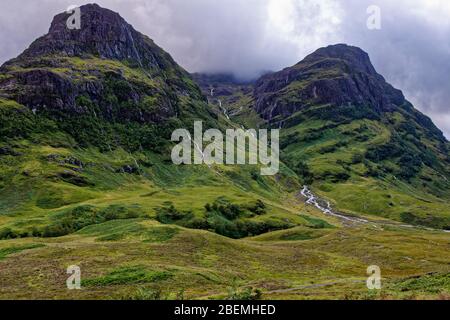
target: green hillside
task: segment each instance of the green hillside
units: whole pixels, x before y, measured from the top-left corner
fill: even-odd
[[[0,67],[0,299],[345,299],[446,299],[450,296],[448,241],[450,188],[449,143],[431,121],[416,110],[365,63],[361,65],[352,60],[356,49],[341,48],[346,54],[337,60],[335,49],[324,50],[289,69],[261,77],[256,83],[236,83],[233,79],[188,74],[168,54],[113,12],[93,4],[80,7],[88,25],[73,33],[65,28],[66,13],[55,16],[48,34],[36,40],[23,54]],[[258,165],[174,165],[170,157],[172,131],[179,128],[193,129],[193,122],[202,120],[204,128],[281,128],[281,168],[276,176],[261,176]],[[378,265],[382,268],[383,290],[374,292],[366,289],[367,266]],[[67,290],[67,266],[78,265],[82,271],[82,290]],[[359,83],[361,93],[367,81],[377,94],[361,95],[368,104],[347,103],[360,97],[341,83]],[[301,192],[306,184],[323,204],[330,200],[332,213],[310,205]]]
[[[374,70],[366,53],[357,48],[343,45],[338,45],[320,49],[295,66],[276,73],[266,75],[253,84],[231,86],[228,78],[223,79],[210,77],[209,83],[197,75],[205,95],[212,89],[218,94],[208,97],[219,112],[219,104],[232,121],[247,126],[281,128],[282,161],[297,174],[303,184],[312,185],[316,192],[333,203],[340,211],[354,215],[369,215],[392,219],[406,223],[440,229],[449,229],[450,219],[448,204],[450,200],[450,145],[441,132],[429,119],[414,108],[399,91],[393,88]]]

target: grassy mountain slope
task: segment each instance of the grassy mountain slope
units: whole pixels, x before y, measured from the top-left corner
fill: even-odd
[[[64,26],[67,14],[56,15],[48,34],[37,40],[21,55],[0,67],[0,284],[0,298],[66,298],[108,299],[207,298],[253,299],[260,298],[448,298],[448,235],[440,231],[407,228],[384,217],[443,229],[448,223],[447,184],[436,177],[447,176],[446,151],[440,150],[449,143],[439,140],[437,130],[423,130],[427,120],[406,105],[388,118],[353,117],[352,110],[334,117],[332,106],[314,105],[272,119],[256,107],[258,99],[252,84],[238,84],[216,78],[216,92],[207,98],[189,75],[147,37],[137,32],[116,13],[91,4],[81,8],[85,24],[80,31],[68,32]],[[277,177],[261,177],[256,166],[174,166],[170,158],[170,135],[175,128],[192,129],[194,120],[203,120],[205,128],[279,126],[282,119],[283,164]],[[401,147],[431,150],[418,172],[408,178],[396,174],[366,175],[369,168],[383,172],[382,164],[404,169],[400,157],[377,159],[385,153],[371,147],[386,145],[398,131],[398,139],[404,139],[402,125],[412,126],[410,144]],[[307,205],[298,193],[303,183],[311,183],[316,192],[333,201],[341,210],[358,215],[378,215],[368,224],[350,224]],[[382,266],[385,288],[375,295],[365,288],[366,267],[373,264]],[[70,264],[82,267],[82,291],[68,291],[66,269]],[[335,146],[341,139],[349,141],[346,145]],[[430,216],[421,220],[425,208]],[[369,198],[366,187],[375,190]],[[421,175],[429,179],[424,187]],[[290,92],[282,99],[292,99]],[[204,79],[204,90],[210,79]],[[223,99],[221,107],[215,98]]]
[[[205,95],[213,88],[217,95],[209,98],[216,109],[220,107],[235,122],[250,126],[281,128],[282,160],[295,171],[304,183],[310,185],[325,198],[329,199],[340,211],[355,215],[372,215],[439,229],[449,228],[450,222],[448,205],[450,198],[450,170],[449,143],[428,117],[420,113],[403,97],[402,93],[385,82],[384,78],[375,71],[367,54],[358,48],[341,45],[336,45],[318,50],[293,67],[264,76],[255,83],[244,86],[238,83],[233,86],[227,81],[209,76],[210,82],[199,81]]]
[[[189,75],[147,37],[137,32],[116,13],[93,5],[82,6],[85,25],[80,31],[70,31],[65,28],[66,14],[55,16],[48,34],[35,41],[23,54],[1,66],[2,78],[0,82],[1,174],[0,206],[3,216],[21,216],[20,220],[5,218],[0,233],[0,238],[36,236],[59,236],[74,232],[87,225],[103,222],[89,216],[117,204],[125,208],[123,199],[128,195],[127,203],[142,208],[140,215],[153,214],[157,211],[166,211],[161,221],[214,231],[233,237],[241,237],[306,224],[305,220],[295,217],[287,220],[285,210],[274,207],[264,208],[264,214],[256,214],[251,209],[252,203],[260,197],[268,202],[278,198],[295,183],[295,174],[288,170],[276,180],[255,175],[258,169],[253,167],[208,167],[174,166],[170,158],[172,144],[170,138],[173,130],[181,128],[193,129],[194,120],[202,120],[204,127],[221,128],[225,126],[209,108],[200,90]],[[205,210],[205,204],[224,202],[219,205],[237,211],[230,217],[224,216],[222,210]],[[81,212],[88,216],[80,221],[56,221],[63,215],[72,216]],[[93,214],[86,205],[101,203]],[[192,199],[195,194],[205,195],[200,200]],[[244,208],[233,207],[242,203]]]

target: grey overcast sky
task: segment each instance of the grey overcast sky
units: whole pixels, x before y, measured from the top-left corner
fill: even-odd
[[[118,12],[138,30],[152,38],[175,58],[183,67],[192,72],[231,72],[242,78],[254,77],[262,71],[277,70],[294,64],[319,47],[337,43],[345,43],[358,46],[369,53],[376,68],[396,87],[402,90],[410,101],[420,110],[432,118],[450,139],[450,1],[446,0],[236,0],[96,0],[98,4]],[[94,1],[74,0],[0,0],[0,64],[18,55],[36,38],[46,33],[54,15],[65,10],[70,5],[80,5]],[[381,8],[381,30],[368,30],[366,23],[369,16],[366,10],[371,4]]]

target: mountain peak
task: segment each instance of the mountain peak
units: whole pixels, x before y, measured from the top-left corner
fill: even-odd
[[[8,77],[0,78],[0,97],[16,101],[39,114],[46,113],[62,122],[61,109],[65,115],[82,114],[86,116],[94,115],[111,122],[125,119],[141,123],[159,123],[178,114],[182,104],[189,99],[201,102],[205,101],[198,87],[192,85],[187,72],[178,65],[169,54],[159,47],[148,37],[138,32],[117,13],[94,4],[80,6],[80,28],[70,29],[70,17],[78,12],[69,13],[65,12],[55,15],[48,33],[32,43],[28,49],[18,57],[7,62],[0,69],[0,73],[8,74]],[[182,96],[184,101],[180,102]]]
[[[94,26],[109,24],[112,28],[115,25],[127,24],[125,20],[117,13],[111,10],[101,7],[97,4],[93,3],[94,4],[87,4],[79,7],[81,14],[81,29],[87,30]],[[52,22],[48,33],[55,36],[62,35],[67,31],[70,31],[67,27],[67,20],[73,13],[63,12],[54,17]]]
[[[311,63],[316,62],[323,60],[331,59],[340,60],[351,66],[352,69],[369,74],[376,75],[377,73],[371,62],[369,55],[363,50],[359,48],[354,46],[350,46],[346,44],[337,44],[321,48],[317,50],[313,53],[309,55],[301,62],[299,64]]]
[[[117,13],[111,10],[103,8],[96,4],[88,4],[80,7],[81,17],[81,29],[69,29],[67,23],[72,14],[65,12],[59,14],[55,16],[52,22],[48,33],[34,42],[18,59],[53,54],[61,54],[67,56],[81,56],[92,55],[107,59],[126,60],[131,60],[136,62],[142,67],[153,67],[157,64],[151,51],[156,47],[150,39],[137,31],[129,24]]]
[[[313,105],[329,105],[336,106],[349,105],[370,107],[374,112],[380,113],[394,110],[405,103],[405,99],[401,91],[394,88],[376,71],[371,62],[368,54],[359,48],[343,44],[339,44],[318,49],[296,65],[278,72],[267,75],[258,80],[255,90],[256,102],[256,109],[265,119],[270,121],[275,118],[285,118],[300,110]]]

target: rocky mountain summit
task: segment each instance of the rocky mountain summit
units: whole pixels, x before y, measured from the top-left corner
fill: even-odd
[[[117,13],[108,9],[102,8],[96,4],[89,4],[80,7],[81,13],[81,29],[69,29],[66,24],[71,14],[65,12],[55,16],[51,24],[48,34],[34,41],[28,49],[18,57],[18,60],[28,59],[34,57],[55,54],[73,57],[87,57],[91,54],[102,59],[123,60],[129,60],[144,68],[162,70],[175,63],[168,55],[155,45],[151,39],[137,31]],[[161,54],[167,61],[161,59]]]
[[[169,54],[156,45],[151,39],[137,31],[117,13],[94,4],[80,6],[81,16],[81,29],[69,29],[66,24],[70,14],[64,13],[56,15],[47,34],[33,42],[27,50],[15,59],[7,62],[0,68],[0,98],[17,102],[26,107],[35,114],[56,121],[59,127],[78,137],[80,129],[91,127],[97,128],[99,124],[104,126],[101,130],[111,142],[116,141],[117,125],[126,126],[122,131],[128,131],[132,123],[147,126],[166,126],[169,119],[181,119],[183,113],[195,113],[202,117],[210,118],[205,99],[197,85],[193,82],[189,74],[174,61]],[[89,138],[89,133],[84,138]]]
[[[280,115],[284,117],[292,114],[301,109],[311,105],[330,105],[337,106],[350,104],[369,106],[378,112],[392,111],[406,102],[402,93],[388,84],[382,76],[378,74],[373,66],[367,53],[356,47],[340,44],[319,49],[294,66],[275,73],[264,76],[258,80],[255,86],[254,95],[256,100],[255,108],[265,119],[270,120]]]
[[[5,79],[0,82],[0,95],[17,101],[36,110],[50,108],[77,113],[87,112],[86,105],[77,104],[76,98],[83,95],[104,107],[101,111],[111,112],[113,101],[104,101],[108,94],[108,85],[114,83],[124,89],[115,88],[115,93],[120,92],[118,100],[138,103],[146,96],[158,96],[158,113],[151,115],[147,112],[141,112],[138,120],[151,121],[176,114],[176,101],[174,95],[186,95],[201,99],[201,95],[196,87],[189,88],[189,75],[172,60],[171,56],[154,44],[152,40],[138,32],[117,13],[100,7],[95,4],[81,6],[81,30],[70,30],[66,24],[69,14],[65,13],[58,14],[53,20],[48,34],[38,39],[19,57],[4,64],[0,71],[6,74]],[[128,113],[127,117],[136,118]]]

